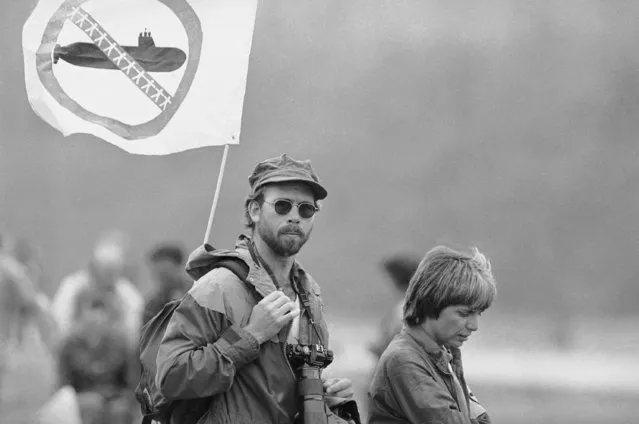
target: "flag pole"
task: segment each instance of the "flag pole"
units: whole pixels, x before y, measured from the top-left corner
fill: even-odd
[[[225,144],[217,182],[212,205],[208,221],[208,223],[204,239],[204,244],[207,244],[211,233],[213,220],[219,197],[220,190],[222,182],[228,154],[229,148],[229,144]]]

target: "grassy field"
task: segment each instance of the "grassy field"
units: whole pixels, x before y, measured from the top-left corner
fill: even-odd
[[[590,392],[574,390],[570,391],[521,387],[497,386],[480,386],[475,389],[490,412],[495,423],[530,424],[554,423],[561,424],[576,424],[603,423],[616,424],[637,422],[639,407],[637,403],[637,396],[610,391]]]
[[[635,359],[611,354],[607,361],[598,361],[593,352],[582,355],[582,360],[576,360],[580,355],[574,354],[569,361],[560,355],[552,359],[553,352],[545,351],[547,361],[523,348],[518,352],[486,354],[484,347],[486,340],[479,339],[467,347],[467,376],[475,392],[489,411],[495,423],[520,424],[593,424],[597,423],[624,424],[636,422],[639,415],[639,368]],[[14,355],[7,377],[3,383],[0,407],[0,424],[33,424],[33,413],[51,394],[54,381],[52,363],[35,341],[30,341],[20,355]],[[365,342],[371,337],[374,327],[340,320],[340,326],[332,326],[333,348],[337,358],[327,371],[334,376],[346,376],[352,379],[361,412],[366,415],[366,391],[373,361],[365,349]],[[575,378],[574,374],[579,374],[588,378]]]
[[[636,395],[620,393],[613,391],[589,392],[573,390],[557,390],[501,385],[476,385],[474,389],[491,414],[494,423],[523,424],[597,424],[601,423],[614,424],[626,424],[635,422],[639,413],[638,399]],[[0,412],[0,424],[33,424],[33,412],[47,398],[52,380],[46,359],[42,356],[39,363],[31,361],[22,363],[13,370],[5,384]],[[359,372],[350,376],[354,383],[362,414],[366,414],[366,388],[369,373]]]
[[[473,389],[489,412],[494,423],[513,424],[593,424],[597,423],[618,424],[636,423],[639,412],[638,396],[614,391],[603,391],[597,392],[574,390],[561,390],[511,385],[488,385],[476,384]],[[366,394],[367,375],[361,374],[354,379],[361,413],[366,414]]]
[[[463,347],[466,376],[473,390],[490,413],[494,423],[521,424],[546,424],[635,423],[639,414],[639,360],[634,357],[639,343],[631,328],[636,328],[636,320],[609,322],[577,322],[573,333],[575,348],[568,351],[555,350],[547,339],[549,327],[541,319],[517,317],[492,317],[485,320],[484,331],[477,334]],[[366,415],[366,390],[374,360],[366,351],[366,342],[374,336],[375,327],[366,322],[356,322],[342,318],[331,329],[332,342],[336,357],[331,373],[335,376],[347,376],[353,380],[361,412]],[[625,340],[624,350],[619,340]]]

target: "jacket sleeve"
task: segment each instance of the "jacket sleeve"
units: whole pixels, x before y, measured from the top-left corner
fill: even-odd
[[[471,421],[472,424],[491,424],[491,420],[487,412],[486,412],[475,418],[474,417]]]
[[[77,304],[77,297],[82,288],[85,283],[85,279],[84,274],[77,273],[67,277],[61,282],[51,302],[51,313],[57,324],[60,338],[64,339],[68,335],[76,314]]]
[[[390,384],[396,400],[409,422],[413,424],[424,423],[471,424],[470,418],[464,415],[458,408],[455,400],[446,387],[434,379],[425,367],[414,361],[392,361],[389,365],[393,367],[388,373]]]
[[[166,398],[174,400],[206,397],[225,392],[230,388],[237,370],[256,359],[259,353],[259,343],[251,334],[229,321],[225,312],[226,302],[223,288],[208,278],[214,271],[199,281],[184,298],[172,316],[158,350],[157,363],[156,384]]]
[[[467,390],[469,394],[469,401],[471,420],[472,424],[491,424],[491,420],[485,408],[481,404],[468,385]]]

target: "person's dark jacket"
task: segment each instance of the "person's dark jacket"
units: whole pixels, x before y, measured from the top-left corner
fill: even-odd
[[[261,298],[276,290],[267,272],[253,261],[247,247],[248,237],[241,235],[234,250],[212,251],[202,248],[192,254],[187,265],[187,271],[196,281],[172,317],[158,351],[156,383],[166,398],[174,400],[211,397],[210,405],[198,424],[227,423],[292,423],[298,408],[296,397],[296,380],[285,354],[286,338],[290,325],[283,329],[278,335],[260,346],[254,337],[243,329],[248,323],[253,308]],[[319,285],[296,263],[293,269],[295,277],[308,294],[311,312],[319,330],[322,344],[328,348],[328,332],[324,317]],[[249,266],[247,285],[228,269],[218,268],[203,275],[213,261],[223,257],[242,258]],[[300,314],[300,343],[318,344],[318,337],[311,329],[306,312]]]
[[[70,385],[77,393],[90,392],[99,393],[106,399],[118,396],[131,395],[135,382],[132,377],[134,367],[133,354],[128,344],[124,331],[114,326],[107,320],[88,319],[75,325],[71,333],[61,344],[58,359],[59,386]]]
[[[159,312],[161,311],[166,304],[173,300],[182,298],[192,285],[192,282],[185,277],[177,281],[173,285],[176,289],[168,289],[158,288],[156,292],[147,299],[145,303],[142,322],[143,325]]]
[[[490,424],[490,418],[475,396],[470,391],[464,377],[460,350],[455,348],[443,349],[416,327],[404,326],[401,331],[393,340],[382,355],[377,365],[369,391],[369,424],[411,423],[474,424]],[[463,396],[457,396],[452,370],[455,374],[463,391]],[[470,410],[470,414],[463,413]]]

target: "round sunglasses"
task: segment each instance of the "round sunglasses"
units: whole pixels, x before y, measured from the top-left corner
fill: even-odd
[[[274,202],[264,201],[264,203],[267,203],[273,206],[276,213],[283,216],[288,214],[292,209],[294,205],[297,205],[298,213],[301,218],[308,219],[314,216],[314,215],[320,209],[311,203],[307,202],[293,202],[287,199],[276,199]]]

